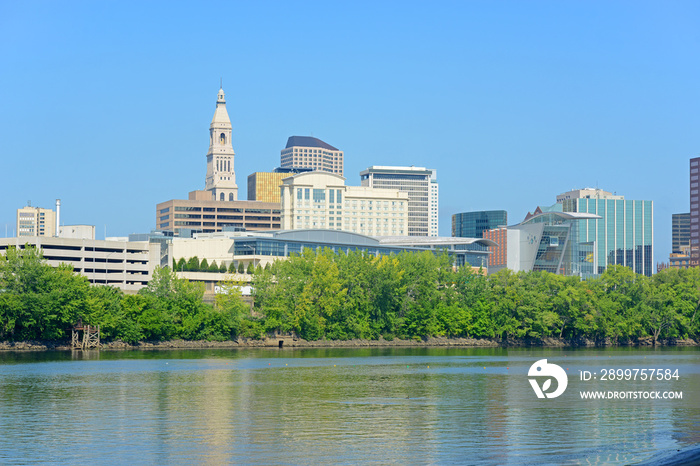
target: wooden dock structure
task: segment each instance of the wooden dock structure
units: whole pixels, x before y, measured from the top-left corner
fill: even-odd
[[[80,349],[85,350],[95,348],[99,349],[100,345],[100,326],[83,325],[81,321],[79,323],[73,326],[72,333],[72,341],[71,345],[72,349]]]

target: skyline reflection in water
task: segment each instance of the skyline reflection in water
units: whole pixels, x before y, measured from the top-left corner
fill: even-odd
[[[700,350],[693,348],[638,349],[543,349],[401,348],[335,349],[275,349],[99,352],[83,353],[0,353],[0,461],[16,463],[73,463],[83,461],[107,463],[255,463],[260,464],[347,463],[625,464],[641,461],[660,451],[673,450],[700,442]],[[565,393],[557,399],[538,399],[528,383],[527,371],[534,362],[544,357],[568,370],[569,384]],[[603,368],[679,368],[679,380],[646,382],[636,381],[580,382],[578,370],[599,371]],[[579,390],[682,390],[683,400],[580,400]]]

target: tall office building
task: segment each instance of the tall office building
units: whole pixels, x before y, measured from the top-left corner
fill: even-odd
[[[326,229],[347,231],[372,236],[406,236],[408,229],[408,212],[409,198],[407,194],[397,190],[375,189],[363,186],[359,187],[345,186],[345,180],[342,176],[316,171],[298,174],[284,179],[281,194],[282,207],[281,226],[283,230],[310,229]]]
[[[681,253],[683,249],[689,247],[691,238],[690,233],[691,231],[690,226],[691,224],[690,213],[683,213],[679,214],[672,214],[672,253]]]
[[[700,229],[699,231],[700,219],[700,157],[690,159],[690,267],[700,266]]]
[[[56,219],[56,214],[54,210],[28,206],[17,210],[17,237],[23,237],[44,236],[51,237],[56,236],[56,231],[55,227]]]
[[[507,212],[503,210],[495,210],[493,211],[480,211],[459,213],[452,215],[452,236],[456,237],[481,238],[484,231],[507,226]]]
[[[212,200],[221,201],[235,201],[238,197],[238,190],[235,179],[234,162],[234,151],[232,145],[232,126],[227,112],[224,92],[221,88],[218,93],[215,113],[210,126],[210,143],[207,155],[207,168],[205,184],[205,190],[210,192]]]
[[[292,136],[288,138],[286,146],[281,152],[281,167],[293,169],[306,168],[314,170],[325,171],[343,176],[343,152],[319,139],[313,137],[299,136]]]
[[[635,200],[625,200],[623,196],[614,195],[605,191],[590,189],[576,190],[557,196],[557,201],[562,204],[563,212],[573,212],[595,214],[602,218],[581,220],[579,231],[579,242],[584,243],[594,242],[594,273],[602,274],[608,266],[616,264],[629,267],[637,273],[649,276],[653,273],[653,201]]]
[[[362,186],[378,189],[388,189],[397,190],[408,193],[408,236],[438,236],[438,185],[436,177],[436,170],[421,167],[372,166],[360,173]]]

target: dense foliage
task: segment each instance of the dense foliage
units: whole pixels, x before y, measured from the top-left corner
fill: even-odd
[[[609,339],[611,343],[647,337],[654,339],[700,337],[699,306],[700,269],[667,269],[650,278],[634,274],[630,269],[618,266],[610,268],[600,278],[587,281],[540,272],[515,274],[506,270],[488,277],[464,267],[454,272],[447,256],[408,253],[376,257],[358,252],[343,254],[305,250],[303,256],[294,256],[264,269],[258,267],[253,276],[255,305],[252,311],[241,299],[234,281],[220,284],[226,293],[218,294],[214,305],[203,303],[204,286],[177,278],[169,268],[157,269],[150,284],[134,296],[109,286],[90,286],[86,278],[73,273],[71,266],[51,267],[42,262],[40,253],[29,246],[23,250],[8,249],[5,256],[0,256],[0,340],[60,340],[68,338],[71,326],[78,321],[101,326],[103,337],[133,342],[141,340],[196,339],[225,340],[238,336],[261,337],[269,333],[295,333],[304,339],[395,338],[418,338],[426,336],[458,336],[488,338],[522,338]]]
[[[258,271],[254,277],[255,308],[262,331],[295,332],[305,339],[392,338],[416,338],[424,336],[537,339],[547,337],[619,341],[650,337],[654,339],[700,337],[698,302],[700,296],[700,269],[667,269],[650,278],[636,274],[629,268],[615,265],[598,278],[586,281],[543,272],[515,273],[505,270],[487,277],[464,267],[454,271],[447,255],[436,256],[429,252],[376,257],[353,251],[347,255],[305,250],[304,255],[277,262],[269,269]]]
[[[179,279],[167,268],[156,270],[148,286],[135,295],[126,294],[116,288],[107,286],[90,286],[87,278],[74,273],[71,266],[64,265],[54,268],[43,263],[39,252],[30,246],[22,250],[8,249],[5,256],[0,256],[0,340],[59,340],[69,338],[72,325],[81,320],[85,324],[100,325],[102,336],[108,339],[120,339],[127,342],[136,342],[142,340],[196,339],[225,340],[236,336],[240,332],[242,315],[250,315],[249,306],[242,301],[232,283],[222,284],[230,293],[220,295],[214,307],[203,302],[204,286]]]

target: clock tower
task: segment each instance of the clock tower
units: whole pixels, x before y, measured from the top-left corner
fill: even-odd
[[[235,181],[234,160],[234,151],[232,145],[232,126],[227,112],[224,92],[222,88],[218,92],[216,108],[214,116],[210,125],[210,143],[207,155],[207,169],[205,185],[205,190],[211,191],[213,200],[220,201],[236,201],[238,188]]]

